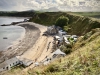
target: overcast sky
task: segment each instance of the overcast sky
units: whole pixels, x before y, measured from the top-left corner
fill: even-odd
[[[75,11],[80,10],[80,11],[84,10],[82,11],[89,10],[95,11],[100,10],[100,0],[6,0],[0,0],[0,11],[17,11],[32,10],[30,9],[37,10],[46,9],[50,8],[55,7],[60,10],[67,11]],[[80,1],[80,5],[79,2],[79,1]]]

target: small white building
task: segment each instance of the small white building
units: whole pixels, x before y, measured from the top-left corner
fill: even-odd
[[[10,68],[18,64],[19,64],[20,61],[19,60],[17,57],[13,57],[15,58],[12,58],[8,60],[7,60],[0,64],[0,72],[3,71],[8,70],[12,69]]]
[[[54,60],[56,59],[54,58],[64,57],[66,54],[59,49],[56,50],[56,51],[51,54],[42,61],[43,65],[47,65]]]
[[[58,36],[54,36],[55,41],[56,40],[59,40],[61,38]]]
[[[21,56],[17,56],[15,57],[14,57],[5,61],[4,62],[0,64],[0,72],[8,70],[12,69],[10,68],[14,66],[15,66],[19,64],[24,66],[25,67],[29,66],[34,63],[32,62],[34,61],[24,58],[19,57]]]
[[[79,36],[75,35],[72,35],[71,38],[77,38]]]
[[[61,39],[62,40],[63,40],[63,36],[67,34],[67,32],[60,30],[59,32],[58,30],[58,35]]]
[[[61,57],[63,56],[63,58],[66,54],[59,49],[56,50],[56,51],[52,53],[52,58]]]
[[[71,38],[73,38],[75,42],[77,41],[78,37],[77,35],[72,35]]]
[[[70,35],[63,35],[63,36],[68,38],[72,36]]]
[[[21,66],[22,65],[24,66],[22,67],[27,67],[31,65],[32,63],[33,65],[33,61],[25,58],[19,58]]]
[[[54,25],[52,26],[47,27],[47,33],[50,34],[56,34],[57,32],[56,27]]]

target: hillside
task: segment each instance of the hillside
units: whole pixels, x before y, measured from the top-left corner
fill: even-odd
[[[100,18],[100,12],[73,12],[75,13],[71,12],[74,14],[81,15],[87,17],[89,17]]]
[[[100,73],[100,21],[98,21],[95,19],[85,16],[76,15],[72,13],[58,12],[49,12],[41,13],[37,12],[30,20],[32,22],[34,22],[48,26],[54,24],[57,18],[63,15],[69,18],[69,23],[67,27],[68,28],[70,28],[70,31],[68,31],[68,35],[69,34],[79,35],[78,41],[74,44],[72,48],[72,52],[64,57],[59,58],[53,61],[48,65],[46,66],[42,65],[29,70],[24,72],[24,71],[21,70],[24,68],[20,67],[16,67],[13,69],[1,75],[99,75]],[[64,27],[66,27],[65,25]]]
[[[63,58],[60,58],[53,62],[47,66],[43,66],[32,69],[34,70],[28,71],[28,72],[34,75],[35,74],[40,75],[38,74],[43,75],[99,75],[100,73],[100,62],[99,64],[100,60],[100,28],[98,28],[91,31],[92,32],[87,33],[87,35],[90,34],[87,39],[84,39],[86,36],[80,38],[76,44],[74,45],[76,46],[80,43],[82,43],[79,45],[80,47],[70,54]],[[86,44],[82,46],[83,45],[81,45],[84,41]]]
[[[99,23],[100,20],[98,21],[92,18],[82,16],[71,13],[59,12],[47,12],[45,13],[37,13],[33,16],[34,17],[30,19],[31,22],[35,22],[41,24],[49,26],[50,25],[54,25],[57,18],[58,18],[63,15],[64,16],[68,17],[69,19],[69,25],[66,27],[71,28],[71,31],[69,32],[70,34],[83,35],[88,32],[92,29],[96,28],[100,28],[100,21]],[[100,13],[96,13],[94,14],[98,14]]]
[[[75,49],[74,50],[71,54],[67,55],[63,58],[59,58],[49,64],[49,65],[45,66],[41,66],[28,70],[30,71],[24,72],[22,70],[23,68],[22,67],[18,68],[20,67],[15,67],[15,69],[13,69],[10,71],[2,75],[22,75],[20,74],[25,75],[99,75],[100,73],[100,28],[96,28],[98,29],[93,29],[92,31],[88,33],[84,36],[79,38],[75,45],[74,46]]]

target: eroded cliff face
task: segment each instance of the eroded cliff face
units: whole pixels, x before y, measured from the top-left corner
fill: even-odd
[[[92,30],[92,29],[99,28],[100,28],[100,21],[95,20],[97,19],[93,20],[92,18],[82,16],[78,16],[70,14],[65,15],[69,18],[69,25],[68,25],[71,29],[71,30],[70,34],[83,35]]]

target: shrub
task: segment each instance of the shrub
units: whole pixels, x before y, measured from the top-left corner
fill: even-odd
[[[62,45],[60,49],[65,53],[68,54],[72,52],[72,48],[67,48],[66,46]]]
[[[68,29],[68,26],[64,26],[63,29],[66,31],[68,31],[69,27]]]
[[[67,25],[69,21],[70,20],[66,17],[64,16],[60,16],[62,17],[59,17],[56,21],[55,25],[62,27]]]
[[[54,72],[59,71],[57,72],[61,71],[61,67],[55,64],[50,64],[52,65],[49,65],[45,71],[46,72]]]

